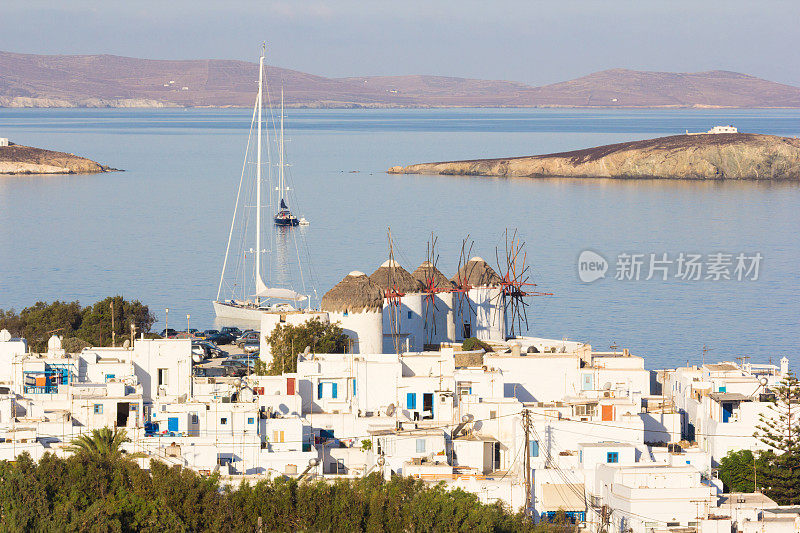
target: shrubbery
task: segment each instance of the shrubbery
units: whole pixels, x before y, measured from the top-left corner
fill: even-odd
[[[95,454],[79,453],[65,460],[48,453],[37,464],[25,453],[14,462],[0,461],[0,529],[15,531],[258,531],[260,518],[262,531],[514,531],[546,530],[546,524],[536,528],[523,514],[512,514],[499,505],[484,505],[473,495],[459,490],[447,491],[441,486],[429,488],[419,481],[397,476],[387,482],[377,475],[353,480],[299,482],[283,478],[233,488],[221,487],[217,477],[201,477],[190,470],[173,467],[154,461],[149,472],[141,469],[132,461],[124,458],[99,457]]]
[[[46,350],[48,340],[53,333],[62,337],[70,342],[63,346],[66,349],[90,345],[99,346],[110,345],[112,340],[112,324],[111,303],[114,303],[114,331],[119,342],[125,335],[129,336],[131,322],[136,326],[137,333],[148,333],[156,319],[147,306],[137,300],[127,301],[121,295],[106,298],[90,306],[81,307],[78,301],[68,302],[56,301],[51,303],[39,302],[24,309],[18,315],[13,309],[6,311],[0,309],[0,330],[7,329],[12,335],[26,338],[30,349],[37,352],[42,352]]]

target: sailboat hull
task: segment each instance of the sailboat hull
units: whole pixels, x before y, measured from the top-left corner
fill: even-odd
[[[238,305],[227,302],[214,301],[213,306],[217,318],[224,319],[237,320],[260,323],[262,315],[265,313],[265,310],[254,307]]]
[[[274,221],[276,226],[299,226],[299,220],[293,217],[291,218],[283,218],[275,217]]]

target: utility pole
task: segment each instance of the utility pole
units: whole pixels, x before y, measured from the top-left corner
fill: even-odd
[[[114,303],[113,298],[110,303],[111,317],[112,342],[112,347],[115,347],[115,326],[114,307]]]
[[[523,409],[522,416],[523,425],[525,437],[524,448],[524,465],[525,471],[524,476],[526,493],[525,502],[525,513],[529,515],[532,502],[531,501],[531,476],[530,453],[530,414],[528,409]]]

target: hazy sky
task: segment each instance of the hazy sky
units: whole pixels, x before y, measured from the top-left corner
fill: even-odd
[[[256,59],[260,40],[269,42],[268,63],[326,76],[405,74],[429,74],[513,80],[537,85],[559,81],[614,67],[685,72],[718,69],[737,71],[800,86],[800,0],[483,0],[392,0],[279,1],[141,0],[50,0],[1,0],[0,5],[0,50],[49,54],[111,54],[164,59],[215,58]]]

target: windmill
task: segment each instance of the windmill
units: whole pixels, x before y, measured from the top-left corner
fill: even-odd
[[[495,299],[495,317],[499,312],[501,305],[504,312],[505,328],[510,338],[521,332],[523,322],[527,331],[528,323],[526,308],[530,305],[525,299],[531,296],[552,296],[554,294],[531,290],[537,284],[530,282],[530,267],[527,263],[527,253],[525,249],[525,243],[519,239],[515,229],[510,241],[507,228],[505,234],[505,261],[502,265],[499,251],[496,247],[496,254],[498,270],[501,274],[500,292]]]
[[[462,241],[457,272],[451,280],[455,286],[452,290],[454,297],[454,309],[460,320],[461,327],[460,331],[463,338],[473,336],[471,316],[475,315],[476,311],[468,296],[469,290],[473,288],[470,284],[471,270],[475,267],[468,259],[471,254],[474,242],[470,241],[469,233]],[[465,321],[465,302],[466,304],[467,319]]]
[[[423,323],[425,339],[425,344],[434,344],[437,334],[437,319],[442,305],[449,310],[452,308],[452,300],[448,296],[445,301],[439,301],[444,297],[442,293],[452,294],[454,286],[453,282],[447,279],[437,268],[439,257],[436,251],[438,239],[432,232],[427,244],[426,259],[412,275],[421,285],[421,291],[423,295]]]
[[[388,228],[388,235],[389,258],[388,263],[389,270],[388,275],[388,281],[384,296],[388,307],[390,318],[390,325],[393,344],[397,354],[401,354],[400,340],[399,336],[400,332],[401,310],[402,298],[406,294],[400,290],[397,277],[396,268],[397,264],[394,258],[394,247],[391,232],[391,228]]]

